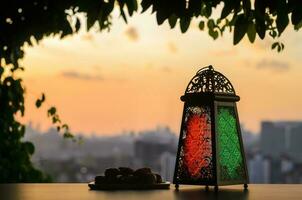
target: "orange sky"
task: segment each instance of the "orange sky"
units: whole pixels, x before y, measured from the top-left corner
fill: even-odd
[[[75,132],[81,131],[86,133],[111,134],[129,130],[137,131],[156,127],[158,125],[168,125],[174,132],[179,132],[179,128],[183,105],[179,98],[183,93],[190,79],[199,68],[212,64],[214,68],[227,76],[231,81],[241,99],[238,105],[240,120],[248,128],[254,131],[259,131],[259,122],[265,119],[278,120],[287,119],[302,120],[302,96],[301,92],[302,79],[301,54],[302,46],[300,33],[287,30],[281,39],[286,45],[284,52],[277,53],[270,50],[271,41],[267,40],[251,45],[246,38],[237,46],[232,46],[232,36],[226,32],[223,38],[213,41],[206,33],[198,30],[196,20],[190,27],[189,31],[185,34],[181,34],[179,28],[171,31],[167,23],[158,27],[154,16],[144,14],[133,17],[127,25],[120,19],[115,18],[111,31],[99,33],[93,30],[88,33],[83,31],[76,35],[60,40],[56,38],[47,38],[33,47],[26,47],[26,54],[21,63],[27,68],[23,74],[26,90],[26,111],[25,122],[31,121],[35,124],[41,124],[43,130],[51,125],[50,121],[46,116],[46,106],[56,105],[62,119],[68,123]],[[41,92],[45,92],[48,102],[38,111],[34,106],[35,99],[40,96]]]

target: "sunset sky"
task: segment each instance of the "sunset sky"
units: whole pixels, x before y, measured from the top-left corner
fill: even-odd
[[[142,15],[138,14],[129,20],[127,26],[121,18],[115,17],[110,33],[92,30],[88,33],[83,30],[78,34],[61,39],[55,38],[47,38],[33,47],[26,47],[26,54],[21,63],[26,69],[20,76],[24,78],[26,89],[26,115],[23,121],[41,125],[42,130],[51,126],[50,120],[46,116],[46,108],[52,105],[56,106],[62,119],[70,125],[71,131],[109,135],[131,130],[136,131],[153,128],[159,125],[167,125],[178,134],[183,106],[179,98],[183,93],[189,81],[199,68],[211,64],[230,79],[241,99],[238,105],[240,119],[246,128],[258,133],[260,120],[302,120],[302,95],[301,91],[302,79],[302,37],[301,33],[287,29],[280,40],[285,43],[285,49],[281,54],[270,50],[271,41],[267,39],[263,41],[257,40],[256,44],[250,44],[246,37],[238,46],[233,46],[231,34],[225,33],[224,37],[214,41],[207,33],[198,30],[198,21],[193,21],[187,34],[181,34],[179,27],[171,31],[167,23],[159,27],[154,16],[147,13]],[[34,106],[35,100],[45,91],[47,100],[41,109],[37,110]]]

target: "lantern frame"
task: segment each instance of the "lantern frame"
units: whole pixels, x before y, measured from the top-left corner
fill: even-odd
[[[243,184],[246,189],[249,181],[245,155],[243,144],[237,108],[236,102],[240,100],[240,97],[236,95],[233,87],[229,80],[222,74],[214,70],[212,66],[208,66],[198,71],[196,75],[191,80],[186,89],[185,94],[180,98],[184,103],[178,146],[173,182],[178,190],[179,184],[190,185],[199,185],[214,186],[217,190],[219,185],[224,185]],[[179,164],[181,157],[180,152],[184,145],[185,140],[184,135],[186,124],[185,119],[187,108],[194,107],[209,108],[211,127],[211,152],[212,176],[212,180],[179,180],[178,174],[179,172]],[[233,110],[234,114],[236,129],[236,135],[238,139],[244,174],[241,180],[220,180],[221,170],[219,166],[220,157],[219,153],[220,151],[218,143],[218,125],[217,121],[218,117],[218,107],[229,107]],[[220,83],[216,80],[223,82],[224,86],[219,86]],[[190,86],[195,88],[190,91]]]

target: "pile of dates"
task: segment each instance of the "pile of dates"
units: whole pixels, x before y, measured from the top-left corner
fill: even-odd
[[[127,167],[121,167],[117,168],[110,168],[105,170],[104,176],[96,176],[95,179],[95,184],[154,184],[163,183],[162,178],[159,174],[153,173],[152,172],[150,168],[142,168],[135,170],[132,169]]]

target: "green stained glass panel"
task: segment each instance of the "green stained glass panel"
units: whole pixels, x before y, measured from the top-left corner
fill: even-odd
[[[217,125],[218,147],[218,166],[221,173],[218,173],[220,181],[238,181],[245,180],[245,170],[242,152],[240,143],[236,117],[235,111],[234,107],[228,106],[218,106]]]

